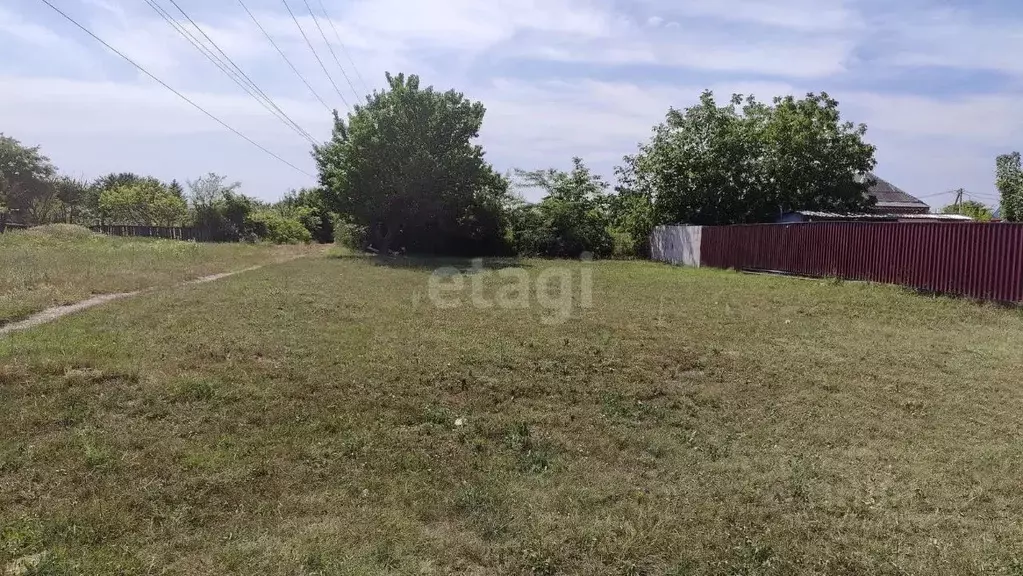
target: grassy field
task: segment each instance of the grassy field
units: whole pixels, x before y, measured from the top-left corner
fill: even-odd
[[[20,562],[46,574],[471,574],[762,575],[811,574],[1023,574],[1023,386],[1023,315],[1014,310],[910,294],[897,288],[673,268],[644,262],[573,263],[523,262],[532,280],[558,266],[569,270],[579,303],[584,266],[592,266],[592,308],[573,307],[565,323],[548,323],[551,312],[533,301],[527,309],[470,306],[470,290],[445,292],[448,308],[432,305],[428,263],[319,256],[268,267],[215,283],[154,292],[89,311],[0,340],[0,565]],[[483,294],[491,300],[508,281],[491,274],[483,279]]]
[[[92,233],[80,226],[52,225],[0,235],[0,325],[52,306],[73,303],[97,294],[124,292],[177,283],[209,274],[235,270],[276,261],[309,251],[306,246],[261,246],[241,244],[203,244],[168,240],[110,237]]]

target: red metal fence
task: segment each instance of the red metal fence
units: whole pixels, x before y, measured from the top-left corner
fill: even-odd
[[[700,264],[713,267],[783,272],[807,276],[830,277],[898,284],[929,291],[962,295],[976,298],[1012,302],[1023,302],[1023,224],[993,223],[882,223],[834,222],[703,227]]]

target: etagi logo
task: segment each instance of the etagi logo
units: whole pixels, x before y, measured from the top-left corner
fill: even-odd
[[[569,318],[574,307],[585,309],[593,307],[593,256],[587,252],[581,255],[581,265],[545,267],[534,274],[522,267],[506,267],[491,271],[486,267],[482,258],[473,259],[470,268],[464,271],[455,267],[444,267],[434,270],[429,279],[428,292],[430,302],[438,308],[453,309],[468,305],[480,309],[498,308],[525,310],[537,305],[546,312],[539,321],[544,324],[562,324]],[[467,287],[469,292],[468,304],[465,298]],[[575,297],[578,291],[578,303]]]

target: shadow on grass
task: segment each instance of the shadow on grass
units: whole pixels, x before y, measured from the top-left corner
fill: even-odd
[[[331,258],[359,260],[390,268],[430,271],[446,268],[453,268],[462,273],[472,273],[475,269],[488,270],[499,270],[509,268],[527,268],[531,265],[516,257],[461,257],[405,255],[391,256],[386,256],[369,253],[347,252],[335,251],[330,254]]]

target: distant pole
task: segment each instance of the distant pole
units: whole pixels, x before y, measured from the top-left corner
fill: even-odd
[[[959,210],[960,212],[963,197],[964,193],[964,189],[961,188],[956,191],[956,199],[954,203],[955,208],[958,214]]]

